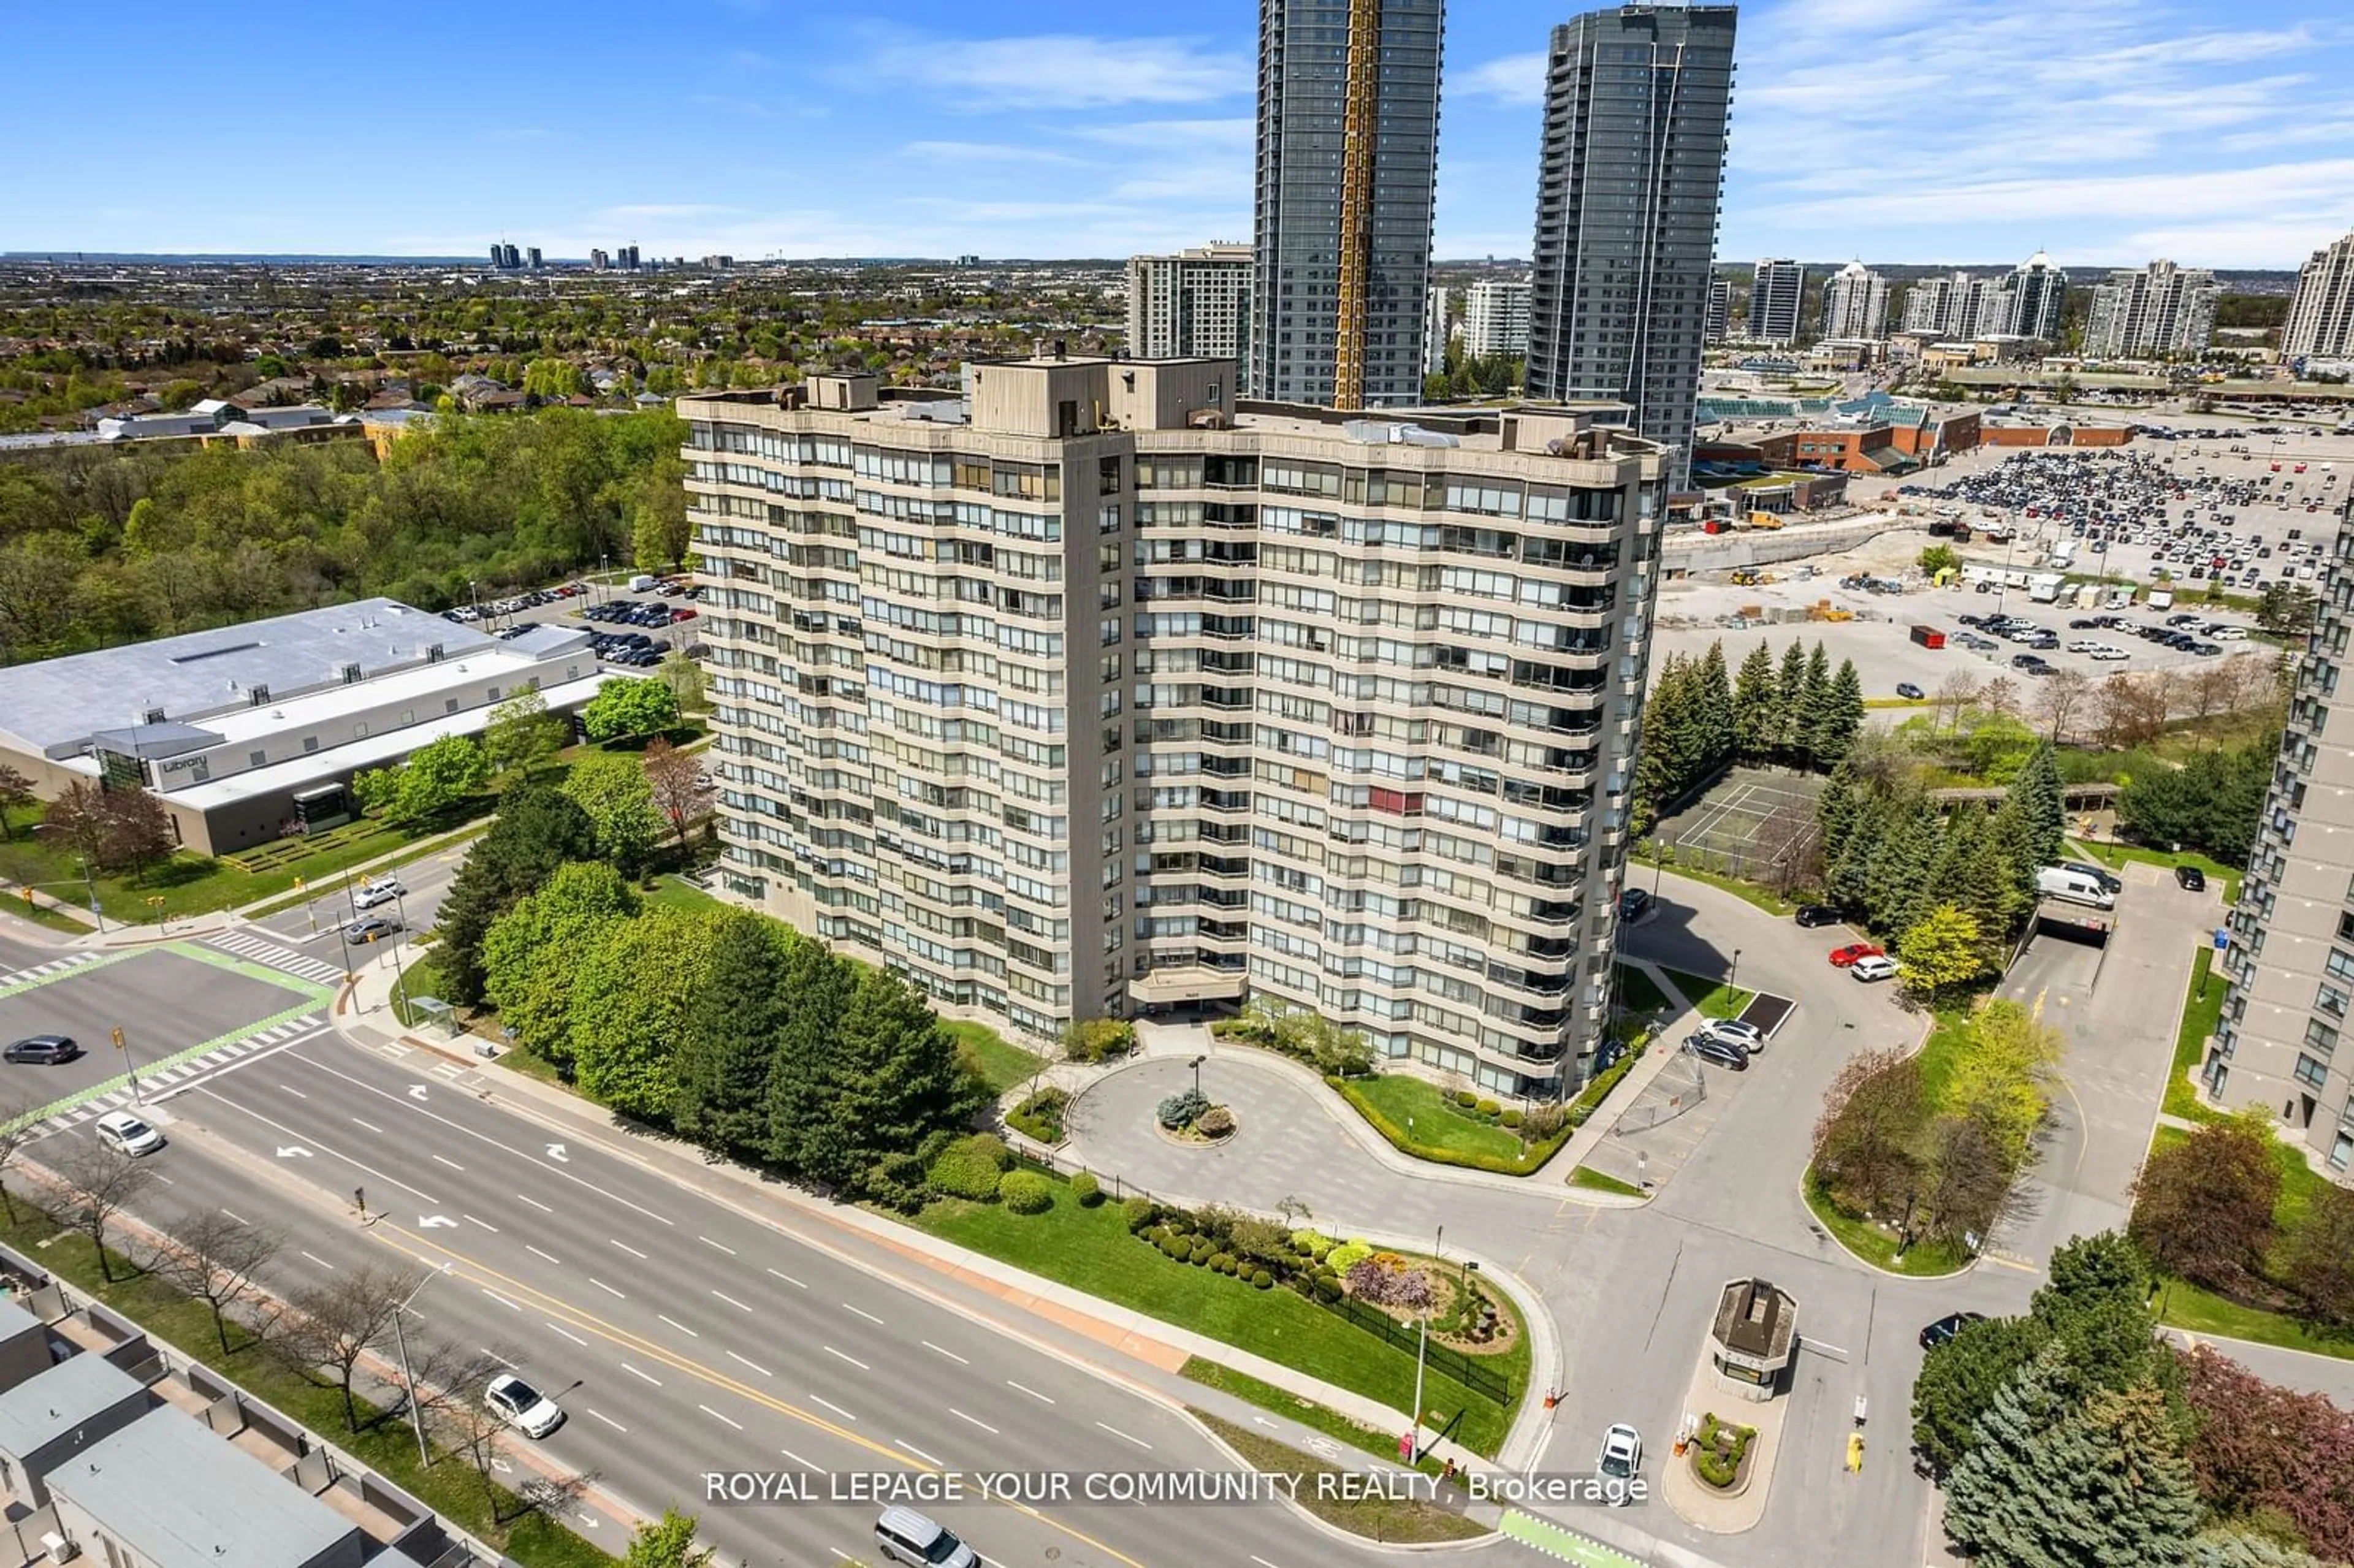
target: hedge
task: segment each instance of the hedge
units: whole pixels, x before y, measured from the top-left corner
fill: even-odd
[[[1567,1112],[1567,1126],[1571,1130],[1583,1126],[1644,1054],[1648,1043],[1636,1044],[1590,1082],[1571,1104]]]
[[[1029,1171],[1015,1171],[1003,1175],[999,1181],[998,1194],[1006,1208],[1016,1214],[1030,1215],[1045,1213],[1054,1203],[1053,1183],[1044,1174]]]
[[[1002,1177],[1009,1154],[1002,1141],[991,1134],[979,1133],[956,1140],[935,1160],[927,1174],[932,1187],[945,1195],[986,1202],[1001,1195]]]
[[[1383,1137],[1400,1151],[1426,1161],[1522,1177],[1542,1170],[1584,1118],[1574,1114],[1557,1132],[1526,1145],[1517,1160],[1474,1155],[1420,1142],[1395,1125],[1358,1090],[1353,1081],[1330,1075],[1324,1081],[1345,1098]],[[1604,1077],[1614,1083],[1617,1080],[1606,1073]],[[1620,1065],[1614,1065],[1613,1073],[1620,1072]]]

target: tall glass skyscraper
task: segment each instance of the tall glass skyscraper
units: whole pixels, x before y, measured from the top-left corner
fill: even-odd
[[[1630,5],[1578,16],[1552,32],[1538,194],[1527,386],[1532,397],[1563,398],[1619,397],[1632,405],[1638,431],[1670,449],[1672,482],[1681,487],[1688,471],[1718,217],[1734,68],[1735,9],[1733,5]]]
[[[1248,382],[1256,397],[1351,408],[1409,403],[1419,400],[1435,194],[1444,0],[1261,0],[1254,291]]]

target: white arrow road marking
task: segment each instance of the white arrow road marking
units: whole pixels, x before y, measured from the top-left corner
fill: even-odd
[[[578,1511],[577,1515],[590,1530],[600,1528],[600,1521],[593,1516],[584,1511]]]
[[[429,1097],[429,1086],[421,1083],[410,1085],[408,1092],[410,1098],[422,1101]]]
[[[493,1469],[502,1473],[511,1473],[513,1468],[510,1463],[503,1459],[493,1458],[492,1462]]]
[[[313,1157],[313,1150],[299,1145],[277,1147],[275,1153],[279,1159],[309,1158]]]
[[[546,1145],[546,1152],[547,1157],[560,1162],[569,1162],[566,1145],[559,1142]]]
[[[455,1228],[457,1222],[442,1214],[420,1215],[419,1223],[420,1228]]]
[[[950,1414],[994,1436],[1000,1435],[1000,1429],[950,1406]]]

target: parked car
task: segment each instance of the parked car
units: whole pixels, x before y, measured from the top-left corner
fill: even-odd
[[[2114,873],[2102,866],[2088,863],[2061,862],[2060,865],[2064,869],[2079,873],[2093,879],[2106,892],[2113,895],[2122,891],[2122,880]]]
[[[72,1037],[53,1033],[30,1036],[12,1042],[0,1054],[6,1062],[34,1065],[60,1065],[76,1059],[83,1054]]]
[[[502,1373],[491,1378],[485,1388],[485,1404],[493,1414],[528,1436],[537,1438],[546,1436],[564,1422],[564,1414],[558,1405],[523,1380],[510,1373]]]
[[[1621,1422],[1609,1427],[1604,1438],[1597,1461],[1597,1470],[1606,1484],[1619,1483],[1607,1499],[1614,1507],[1632,1501],[1632,1483],[1639,1471],[1642,1457],[1642,1445],[1637,1428]]]
[[[1858,981],[1875,982],[1893,978],[1900,970],[1895,962],[1882,955],[1870,955],[1856,960],[1850,968],[1850,976]]]
[[[1853,943],[1829,950],[1829,960],[1833,967],[1848,968],[1866,958],[1884,956],[1882,948],[1869,943]]]
[[[363,910],[405,896],[406,887],[396,876],[387,875],[371,879],[359,886],[353,897],[353,907]]]
[[[1910,683],[1899,683],[1895,689],[1895,694],[1901,698],[1916,701],[1925,699],[1925,694],[1919,685]]]
[[[1986,1320],[1986,1314],[1973,1311],[1962,1311],[1946,1315],[1924,1328],[1919,1333],[1919,1342],[1924,1350],[1933,1349],[1950,1340],[1965,1327],[1972,1323]]]
[[[1744,1048],[1730,1041],[1721,1040],[1704,1033],[1696,1032],[1684,1041],[1683,1049],[1697,1057],[1734,1071],[1744,1071],[1748,1065],[1749,1054]]]
[[[1623,889],[1618,901],[1618,910],[1620,920],[1631,922],[1639,919],[1651,905],[1652,897],[1649,891],[1638,887],[1630,887]]]
[[[1703,1023],[1702,1031],[1714,1038],[1738,1044],[1753,1056],[1764,1053],[1766,1044],[1766,1036],[1756,1026],[1735,1019],[1714,1019]]]
[[[1798,906],[1795,914],[1796,922],[1802,927],[1813,927],[1842,923],[1844,914],[1838,906],[1820,904],[1806,904]]]
[[[2191,891],[2203,891],[2207,885],[2202,870],[2195,866],[2184,864],[2176,866],[2174,873],[2175,878],[2181,888]]]
[[[136,1158],[164,1148],[165,1140],[162,1133],[137,1116],[126,1111],[115,1111],[101,1117],[95,1124],[95,1135],[100,1145],[128,1157]]]

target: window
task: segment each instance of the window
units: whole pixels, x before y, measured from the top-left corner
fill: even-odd
[[[366,738],[369,733],[368,726],[364,721],[355,724],[354,730],[355,740]]]
[[[2314,1005],[2316,1010],[2327,1015],[2342,1021],[2346,1015],[2349,1000],[2348,993],[2325,983],[2318,987]]]
[[[356,662],[342,665],[341,675],[343,683],[347,684],[358,683],[362,677],[362,666]]]
[[[2305,1032],[2305,1043],[2308,1047],[2321,1052],[2325,1056],[2333,1052],[2338,1038],[2338,1030],[2317,1020],[2309,1020]]]
[[[486,700],[494,704],[500,700],[502,694],[501,688],[494,686],[487,688]]]
[[[260,768],[267,766],[267,752],[262,750],[253,750],[249,753],[249,768]]]
[[[459,698],[452,697],[445,699],[445,714],[453,714],[459,711],[460,705]]]
[[[2327,1079],[2327,1069],[2325,1065],[2309,1056],[2299,1054],[2294,1071],[2294,1076],[2307,1086],[2317,1088],[2323,1086]]]
[[[166,722],[166,711],[161,707],[152,707],[145,710],[142,723],[149,725],[159,725]]]
[[[2342,1130],[2336,1135],[2327,1160],[2333,1170],[2345,1171],[2350,1158],[2354,1160],[2354,1135]]]
[[[270,699],[269,687],[265,684],[257,684],[249,688],[249,705],[257,707],[267,705]]]
[[[444,645],[439,642],[429,644],[426,651],[426,656],[428,663],[440,662],[444,657]]]
[[[2325,971],[2333,978],[2343,980],[2354,980],[2354,955],[2333,948],[2325,962]]]
[[[317,752],[319,746],[318,736],[313,736],[304,737],[302,744],[303,752],[307,755]]]

